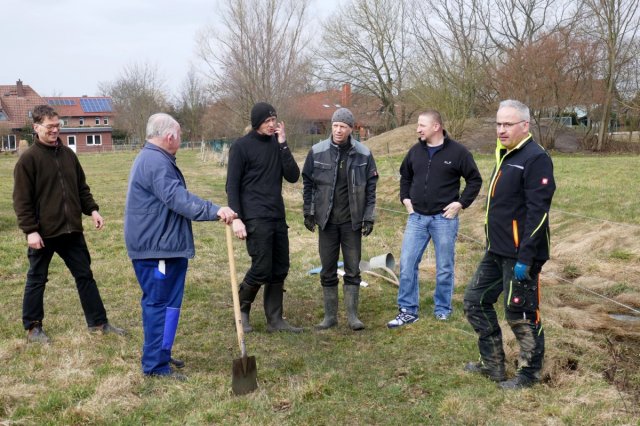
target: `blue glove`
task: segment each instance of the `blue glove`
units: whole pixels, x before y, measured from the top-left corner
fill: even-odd
[[[531,278],[529,274],[530,270],[530,266],[525,264],[519,261],[515,264],[514,269],[514,277],[519,281],[530,280]]]

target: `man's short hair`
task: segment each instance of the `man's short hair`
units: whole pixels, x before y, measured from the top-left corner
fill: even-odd
[[[526,121],[530,121],[530,110],[526,105],[521,102],[516,100],[509,99],[500,102],[498,109],[507,108],[512,108],[517,110],[520,114],[520,118]]]
[[[163,137],[170,134],[176,137],[179,124],[173,117],[165,113],[157,113],[152,115],[151,115],[148,121],[146,129],[146,138],[148,139],[158,137]]]
[[[58,113],[50,106],[45,104],[43,105],[39,105],[34,108],[32,112],[32,116],[34,123],[42,123],[45,118],[50,118],[59,117]]]
[[[431,118],[432,121],[439,124],[441,128],[442,126],[443,128],[443,122],[441,114],[436,110],[432,109],[429,109],[419,114],[419,117],[424,116]]]

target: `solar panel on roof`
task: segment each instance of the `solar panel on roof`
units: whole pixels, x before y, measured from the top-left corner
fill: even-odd
[[[107,98],[81,98],[80,101],[81,106],[84,112],[112,112],[112,107],[111,100]]]
[[[48,104],[52,106],[69,106],[76,105],[74,101],[70,99],[48,99]]]

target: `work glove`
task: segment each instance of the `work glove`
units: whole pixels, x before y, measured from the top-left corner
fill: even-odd
[[[374,223],[371,221],[363,221],[361,230],[362,232],[362,236],[366,237],[367,236],[373,231]]]
[[[315,216],[313,215],[305,215],[304,218],[304,224],[307,229],[312,232],[314,232],[316,223],[315,222]]]
[[[530,270],[530,266],[519,261],[515,263],[514,270],[514,277],[519,281],[530,280],[531,278],[529,274]]]

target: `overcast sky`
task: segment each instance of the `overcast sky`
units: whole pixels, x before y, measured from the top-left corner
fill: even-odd
[[[225,0],[110,0],[104,1],[82,0],[0,0],[0,43],[2,55],[0,62],[0,84],[14,84],[19,78],[42,96],[98,96],[98,82],[114,81],[126,65],[146,62],[157,67],[171,93],[176,93],[195,58],[195,35],[207,25],[218,23],[218,12]],[[327,16],[335,4],[346,0],[311,0],[315,11],[310,15],[317,18]]]

